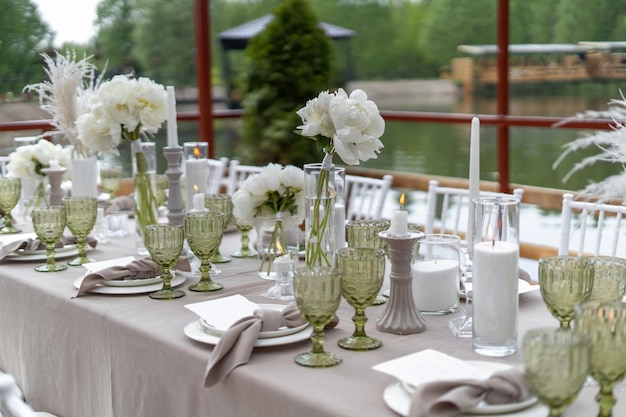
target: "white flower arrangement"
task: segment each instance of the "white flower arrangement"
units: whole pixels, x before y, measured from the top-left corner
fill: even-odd
[[[588,136],[576,139],[564,145],[564,150],[557,160],[553,165],[553,170],[569,155],[580,150],[592,147],[596,147],[599,151],[595,155],[589,156],[576,163],[565,176],[563,182],[567,181],[572,175],[598,162],[620,163],[624,169],[620,174],[611,176],[599,182],[590,183],[580,192],[596,196],[603,200],[615,199],[626,199],[626,100],[621,92],[621,100],[614,99],[609,102],[609,109],[605,111],[588,111],[576,115],[572,119],[606,118],[612,119],[614,123],[611,130],[598,131]]]
[[[132,141],[140,139],[142,135],[156,133],[161,127],[166,118],[167,108],[167,94],[164,87],[145,77],[141,77],[137,79],[124,75],[116,75],[111,80],[103,82],[91,97],[89,103],[90,110],[79,117],[77,121],[78,137],[89,150],[102,153],[116,149],[124,139]]]
[[[241,184],[239,189],[232,195],[233,209],[233,214],[239,221],[255,226],[258,222],[258,218],[263,215],[287,212],[296,218],[297,224],[301,223],[304,218],[304,173],[300,168],[290,165],[284,166],[274,163],[269,163],[260,173],[251,175]]]
[[[326,143],[320,145],[325,153],[331,157],[335,152],[347,165],[358,165],[360,161],[365,161],[369,159],[376,159],[378,154],[384,146],[379,138],[383,135],[385,128],[385,123],[375,103],[368,99],[367,94],[362,90],[356,89],[348,96],[344,90],[340,88],[335,94],[324,90],[317,97],[307,102],[306,106],[297,111],[304,124],[296,128],[301,130],[301,135],[317,140],[321,137],[326,138]]]
[[[23,90],[36,92],[39,97],[40,107],[52,116],[51,122],[55,130],[43,134],[61,133],[67,140],[79,157],[89,157],[89,152],[79,139],[76,124],[77,119],[88,110],[87,102],[101,81],[101,77],[96,77],[96,67],[89,60],[91,56],[78,60],[75,52],[67,52],[66,56],[57,52],[54,58],[46,54],[42,54],[46,66],[45,71],[50,80],[39,83],[27,85]]]
[[[24,177],[36,178],[38,176],[43,177],[46,175],[40,170],[50,167],[50,161],[55,160],[64,168],[69,168],[72,155],[72,147],[64,147],[58,144],[54,144],[44,139],[40,139],[36,144],[20,146],[13,152],[9,156],[8,172],[10,176],[23,178]]]

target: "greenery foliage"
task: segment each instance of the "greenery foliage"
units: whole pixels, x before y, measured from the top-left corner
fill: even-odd
[[[293,132],[301,122],[296,113],[308,100],[316,96],[320,90],[329,89],[331,73],[331,48],[329,39],[318,26],[318,22],[307,0],[286,0],[275,9],[273,20],[261,34],[250,40],[247,48],[241,84],[244,114],[241,140],[237,155],[245,163],[263,164],[273,161],[283,164],[301,165],[306,162],[310,162],[315,154],[314,144],[304,140]]]

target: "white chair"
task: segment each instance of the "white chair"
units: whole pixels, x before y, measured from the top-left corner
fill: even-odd
[[[226,169],[229,161],[228,157],[222,157],[219,159],[208,159],[208,177],[207,194],[216,194],[220,193],[222,185],[224,185]]]
[[[374,178],[345,174],[344,198],[346,203],[346,220],[376,219],[380,219],[386,197],[393,181],[393,176],[388,174],[380,178]]]
[[[54,415],[44,412],[36,412],[24,401],[22,393],[17,384],[13,376],[0,372],[0,416],[7,417],[55,417]]]
[[[0,156],[0,173],[2,177],[6,177],[8,172],[9,156]]]
[[[430,180],[427,198],[427,209],[426,220],[424,226],[424,232],[429,235],[435,231],[435,225],[440,233],[449,233],[458,235],[459,231],[466,232],[467,227],[460,229],[461,220],[465,226],[467,222],[467,209],[469,202],[469,190],[465,188],[441,187],[437,180]],[[481,191],[479,195],[482,197],[494,196],[511,197],[517,198],[521,202],[523,195],[524,189],[514,189],[512,194]],[[438,204],[441,204],[440,216],[437,219],[437,210]]]
[[[249,176],[253,174],[259,173],[263,168],[263,167],[248,165],[241,165],[238,160],[231,160],[229,166],[228,171],[227,194],[231,195],[238,190],[241,183]]]
[[[622,219],[626,213],[626,206],[586,201],[575,201],[572,193],[564,193],[562,202],[560,240],[558,255],[568,255],[570,251],[570,244],[572,240],[577,241],[576,256],[582,256],[586,253],[591,253],[595,256],[601,255],[616,256],[620,239]],[[574,227],[579,234],[577,238],[573,239],[575,232]],[[587,237],[592,243],[585,244]]]

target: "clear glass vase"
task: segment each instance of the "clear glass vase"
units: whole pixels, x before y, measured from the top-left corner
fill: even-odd
[[[147,225],[157,223],[158,218],[157,213],[156,170],[156,145],[152,142],[142,142],[135,140],[131,144],[132,154],[132,167],[133,171],[135,211],[136,233],[136,250],[138,254],[145,256],[149,254],[144,243],[144,230]]]
[[[304,164],[305,182],[305,201],[306,265],[310,267],[317,266],[330,267],[334,265],[334,254],[336,247],[336,210],[341,210],[345,218],[345,206],[336,207],[337,195],[342,195],[345,169],[336,167],[332,164],[327,167],[320,163]]]
[[[37,176],[30,176],[21,178],[20,210],[23,221],[30,222],[31,218],[30,214],[33,208],[44,207],[48,205],[47,178],[44,176],[35,175]]]
[[[277,278],[277,272],[274,263],[280,256],[288,256],[290,261],[294,264],[297,259],[298,254],[299,228],[299,217],[284,212],[274,213],[257,216],[256,220],[257,244],[257,250],[260,263],[258,274],[261,278],[273,280]]]

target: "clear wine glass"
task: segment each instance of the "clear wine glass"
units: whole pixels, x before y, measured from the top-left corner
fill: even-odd
[[[57,264],[55,260],[55,246],[62,236],[66,225],[65,207],[61,206],[51,206],[53,207],[33,208],[31,215],[34,230],[38,238],[46,247],[46,263],[35,267],[35,270],[39,272],[53,272],[66,270],[68,265]]]
[[[296,270],[294,278],[294,284],[296,296],[296,302],[301,314],[313,327],[313,332],[311,336],[312,348],[311,352],[301,353],[295,357],[295,362],[302,366],[313,367],[328,367],[336,365],[342,361],[339,355],[324,351],[324,327],[332,320],[339,305],[341,294],[341,270],[328,267],[303,267]]]
[[[230,223],[232,217],[233,205],[231,196],[227,194],[209,194],[205,196],[205,207],[211,212],[222,212],[224,215],[224,232]],[[225,263],[231,261],[230,257],[222,255],[218,246],[218,248],[210,260],[213,263]]]
[[[588,301],[576,306],[575,315],[575,332],[589,338],[591,349],[591,359],[590,374],[600,387],[600,391],[596,397],[599,407],[598,417],[610,417],[616,402],[613,391],[615,386],[626,377],[626,304],[619,302],[604,303],[597,301]]]
[[[549,417],[559,417],[565,407],[573,402],[582,388],[590,368],[590,345],[588,337],[563,328],[539,328],[530,330],[524,338],[523,347],[525,370],[525,375],[532,391],[540,400],[550,408]]]
[[[13,234],[21,232],[21,230],[16,228],[12,225],[12,219],[11,212],[19,200],[21,189],[21,182],[20,178],[0,178],[0,210],[2,210],[4,214],[4,226],[0,230],[0,234]]]
[[[78,253],[77,257],[67,263],[71,266],[76,266],[95,261],[94,259],[87,257],[86,252],[87,245],[86,238],[93,229],[97,217],[98,201],[96,197],[78,196],[73,197],[67,197],[62,200],[65,208],[67,226],[72,234],[76,237]]]
[[[385,253],[383,249],[365,248],[348,248],[340,248],[336,253],[337,266],[343,273],[341,280],[341,293],[346,300],[355,310],[355,314],[352,319],[355,325],[355,330],[353,334],[338,341],[340,347],[350,350],[373,350],[382,346],[382,342],[378,339],[367,336],[365,329],[367,318],[365,314],[365,308],[370,305],[377,295],[383,283],[385,270]]]
[[[163,283],[162,289],[149,294],[149,297],[155,299],[173,299],[183,297],[186,292],[171,287],[172,273],[172,268],[177,262],[182,251],[184,239],[184,230],[182,225],[164,224],[152,224],[146,226],[144,233],[144,241],[152,259],[162,270],[161,276]]]
[[[544,257],[539,260],[539,279],[541,295],[552,315],[558,319],[562,328],[569,328],[575,313],[575,306],[589,299],[593,286],[593,265],[583,257],[557,256],[555,257]]]
[[[223,285],[212,281],[210,275],[211,265],[209,261],[221,243],[224,229],[223,225],[224,219],[224,214],[220,212],[193,212],[185,215],[184,220],[184,224],[187,241],[191,250],[201,262],[200,268],[201,278],[199,282],[189,287],[190,291],[205,292],[216,291],[222,289]]]

